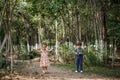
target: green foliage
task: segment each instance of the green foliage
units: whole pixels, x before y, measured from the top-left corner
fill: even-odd
[[[75,62],[74,58],[75,60],[75,56],[76,55],[72,54],[74,48],[71,46],[70,48],[68,45],[64,44],[61,46],[61,55],[60,55],[65,63],[74,63]]]
[[[0,40],[2,41],[4,39],[5,33],[4,35],[5,32],[3,28],[0,28]]]
[[[120,12],[120,7],[119,9],[120,5],[119,6],[120,2],[119,0],[115,0],[113,1],[111,0],[109,3],[108,7],[108,11],[106,13],[106,17],[107,15],[106,19],[106,23],[107,25],[106,26],[108,30],[107,29],[107,34],[108,38],[110,41],[114,40],[119,41],[120,37],[120,26],[119,28],[120,24],[119,25],[120,18],[120,14],[119,16]],[[113,33],[114,33],[114,34],[113,35]]]
[[[80,2],[75,0],[19,0],[16,5],[13,11],[12,15],[12,19],[7,20],[7,16],[6,16],[9,11],[10,10],[5,10],[5,14],[2,16],[3,18],[2,24],[0,30],[0,38],[1,44],[6,33],[8,33],[6,23],[9,23],[9,20],[13,20],[11,26],[12,37],[13,45],[22,45],[20,44],[26,45],[28,40],[30,46],[35,44],[38,40],[38,27],[40,31],[40,37],[41,41],[45,39],[47,39],[51,40],[50,45],[55,45],[55,33],[56,35],[54,20],[57,20],[58,24],[58,28],[57,32],[59,36],[58,37],[59,40],[63,39],[63,33],[65,33],[64,37],[65,36],[71,37],[71,41],[75,41],[77,36],[77,32],[76,31],[81,28],[81,32],[82,40],[85,42],[90,42],[94,43],[95,33],[93,32],[97,32],[96,36],[98,40],[99,38],[99,34],[102,34],[101,23],[101,14],[102,16],[101,11],[102,6],[99,1],[100,0],[81,0]],[[107,28],[107,37],[108,41],[116,40],[116,42],[119,42],[120,36],[120,23],[119,25],[120,19],[120,8],[119,10],[120,4],[119,6],[120,1],[118,0],[106,0],[105,4],[106,10],[105,9],[106,22],[105,24]],[[74,54],[71,54],[73,49],[74,48],[70,48],[66,45],[62,45],[61,48],[61,56],[66,63],[73,63],[74,61]],[[88,54],[86,50],[86,56],[85,54],[86,59],[85,63],[88,65],[92,66],[93,65],[97,65],[101,64],[97,54],[99,54],[99,51],[92,50]],[[29,59],[33,58],[34,55],[28,54],[25,46],[20,47],[20,52],[24,54],[19,54],[20,59]],[[3,1],[0,1],[0,14],[4,13],[2,12],[3,8],[6,1],[1,0]],[[14,2],[15,1],[10,1],[10,8],[7,9],[13,10],[12,9]],[[77,18],[78,16],[78,23],[81,23],[77,24]],[[61,19],[63,19],[63,24],[61,20]],[[96,30],[92,29],[96,27]],[[78,24],[79,29],[77,27]],[[0,17],[1,19],[1,14]],[[8,18],[10,17],[9,15]]]
[[[39,54],[34,52],[35,51],[32,51],[28,54],[34,58],[36,57],[40,57],[40,55]]]
[[[3,9],[4,5],[4,4],[1,0],[0,2],[0,11]]]
[[[93,51],[91,48],[90,52],[87,52],[87,50],[85,50],[84,62],[86,66],[102,66],[104,61],[101,61],[99,57],[100,56],[98,55],[103,53],[100,53],[99,49],[98,51],[97,51],[93,49]],[[105,56],[104,55],[104,57],[105,57]],[[104,58],[104,60],[105,60],[105,59]]]
[[[69,69],[73,71],[75,71],[75,64],[51,64],[54,66],[60,67],[65,69]]]
[[[102,59],[103,58],[102,62],[101,60],[99,56],[101,56],[99,55],[104,53],[100,53],[100,50],[96,50],[93,48],[94,49],[90,48],[92,49],[88,52],[85,48],[84,53],[84,65],[87,66],[103,66],[103,64],[106,60],[106,55],[103,55]],[[75,54],[72,53],[74,49],[73,44],[72,47],[67,46],[69,45],[63,44],[61,47],[61,55],[60,55],[65,63],[67,63],[74,64],[75,62]]]
[[[39,57],[40,55],[32,51],[28,54],[26,53],[22,54],[20,54],[18,55],[18,59],[23,60],[28,60],[32,59],[36,57]]]
[[[6,69],[10,66],[10,62],[6,59],[4,58],[6,57],[0,57],[0,69]]]
[[[119,70],[120,70],[119,68],[115,68],[113,69],[105,67],[100,67],[96,66],[98,67],[90,67],[86,68],[85,73],[88,74],[94,73],[95,74],[101,75],[107,77],[109,77],[120,78],[119,74],[120,74]]]

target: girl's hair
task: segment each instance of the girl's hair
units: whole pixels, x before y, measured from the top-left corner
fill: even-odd
[[[46,45],[47,47],[47,43],[44,41],[43,40],[42,45]]]
[[[79,46],[83,45],[82,44],[81,41],[77,41],[76,45]]]

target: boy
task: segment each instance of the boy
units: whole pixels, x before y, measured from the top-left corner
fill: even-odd
[[[74,72],[80,72],[78,71],[83,72],[83,56],[84,52],[81,46],[82,46],[82,43],[81,42],[77,42],[76,47],[74,50],[74,52],[76,56],[76,71]]]

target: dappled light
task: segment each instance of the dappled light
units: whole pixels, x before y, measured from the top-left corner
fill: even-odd
[[[98,80],[114,80],[112,79],[119,80],[120,78],[120,0],[0,0],[0,80],[87,80],[91,79]]]

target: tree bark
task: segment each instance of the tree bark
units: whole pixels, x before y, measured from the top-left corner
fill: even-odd
[[[2,43],[0,46],[0,54],[1,52],[4,47],[7,40],[7,36],[8,38],[7,34],[6,34]]]
[[[57,61],[58,59],[58,23],[56,19],[55,23],[56,33],[56,41],[55,45],[56,43],[55,48],[55,55],[56,53],[55,57]]]

